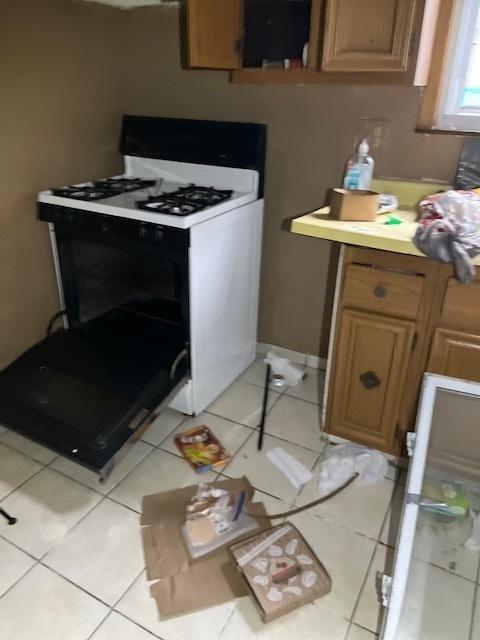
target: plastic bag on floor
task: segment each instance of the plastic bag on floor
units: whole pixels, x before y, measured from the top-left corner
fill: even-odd
[[[321,494],[329,493],[343,484],[355,473],[359,474],[358,480],[366,484],[373,484],[378,482],[386,475],[388,464],[386,456],[380,452],[369,449],[363,446],[349,443],[333,446],[327,454],[322,464],[319,476],[319,489]]]

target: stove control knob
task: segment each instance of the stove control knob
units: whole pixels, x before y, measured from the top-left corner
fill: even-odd
[[[162,240],[164,236],[164,232],[162,229],[158,228],[156,228],[154,233],[154,237],[156,241],[160,241]]]
[[[149,235],[149,233],[148,229],[146,225],[141,225],[139,228],[138,234],[140,239],[147,239]]]

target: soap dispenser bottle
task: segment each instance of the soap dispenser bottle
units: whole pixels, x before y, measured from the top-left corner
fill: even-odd
[[[356,152],[348,159],[346,167],[343,185],[344,189],[355,190],[369,190],[373,176],[374,164],[374,160],[369,154],[369,146],[367,140],[363,139],[360,143]]]

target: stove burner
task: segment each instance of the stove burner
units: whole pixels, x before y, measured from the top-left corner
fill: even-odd
[[[95,201],[114,196],[119,194],[141,189],[155,185],[156,180],[147,180],[136,178],[106,178],[78,186],[73,185],[50,190],[52,195],[86,201]]]
[[[232,190],[219,190],[212,187],[204,187],[193,185],[182,187],[173,192],[167,193],[163,193],[157,196],[152,196],[145,200],[141,200],[137,201],[137,207],[141,209],[161,213],[172,215],[185,216],[215,205],[232,197]]]

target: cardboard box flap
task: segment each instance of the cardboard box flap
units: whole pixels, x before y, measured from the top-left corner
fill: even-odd
[[[189,554],[181,532],[181,528],[185,521],[185,507],[199,486],[195,485],[180,489],[143,497],[142,509],[142,537],[147,576],[149,580],[167,578],[191,572],[193,566],[199,565],[200,570],[207,571],[210,558],[219,555],[225,563],[229,555],[226,548],[216,550],[210,554],[194,561]],[[244,477],[236,480],[223,480],[212,484],[225,489],[236,491],[245,490],[247,495],[246,504],[257,514],[266,514],[263,504],[259,503],[249,503],[254,491],[247,479]],[[272,522],[267,518],[258,518],[259,530],[270,527]],[[240,540],[249,537],[251,532],[237,539]]]
[[[181,614],[217,605],[230,600],[247,595],[248,591],[243,579],[236,569],[234,564],[225,549],[224,552],[192,566],[189,572],[165,578],[152,584],[150,588],[151,594],[155,600],[159,611],[162,618]]]
[[[142,506],[141,525],[149,525],[167,521],[168,525],[176,523],[180,526],[185,522],[185,507],[198,488],[198,484],[183,488],[155,494],[144,496],[142,502]],[[218,481],[208,484],[227,490],[238,491],[245,490],[247,493],[246,502],[250,501],[253,495],[253,488],[245,476],[238,479],[230,479]],[[201,476],[198,481],[201,482]]]
[[[189,570],[191,562],[185,547],[182,535],[168,536],[164,523],[156,523],[142,528],[142,536],[147,578],[150,580],[185,572]]]

